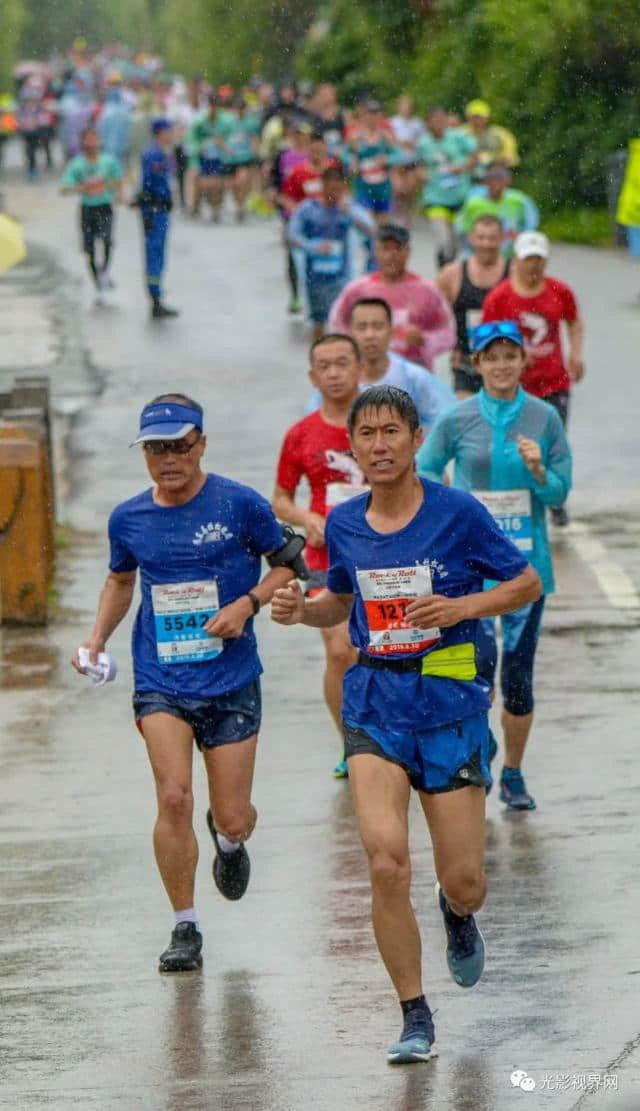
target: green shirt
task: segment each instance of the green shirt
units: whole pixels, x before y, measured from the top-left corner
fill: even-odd
[[[463,204],[469,191],[471,180],[470,170],[463,173],[452,173],[451,168],[465,164],[476,148],[475,140],[458,129],[448,129],[441,138],[437,138],[428,131],[420,138],[416,148],[417,157],[427,167],[428,179],[423,192],[423,203],[429,207],[439,207],[456,208]]]
[[[62,186],[83,186],[84,189],[80,195],[82,205],[93,207],[100,205],[113,205],[116,184],[122,179],[122,170],[118,159],[113,155],[106,153],[100,153],[94,162],[90,162],[83,153],[75,157],[68,163],[63,175],[62,180]]]

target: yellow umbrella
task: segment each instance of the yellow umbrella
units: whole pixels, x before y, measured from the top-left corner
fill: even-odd
[[[26,257],[22,225],[5,214],[0,213],[0,275],[8,270]]]

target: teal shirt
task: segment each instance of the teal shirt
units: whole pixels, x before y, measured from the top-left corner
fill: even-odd
[[[555,590],[552,560],[546,527],[546,506],[561,506],[570,492],[572,465],[571,454],[560,418],[552,406],[520,389],[512,402],[494,399],[483,390],[472,398],[457,404],[439,418],[418,453],[417,462],[419,476],[441,479],[448,462],[455,461],[454,486],[466,491],[527,491],[527,502],[530,494],[530,522],[519,521],[513,535],[505,529],[516,543],[518,535],[530,537],[529,547],[519,546],[541,577],[545,595]],[[540,443],[543,464],[546,470],[546,483],[542,485],[536,481],[520,457],[517,440],[521,435]]]
[[[476,149],[476,140],[471,136],[457,129],[448,129],[441,138],[437,139],[428,131],[422,136],[417,145],[416,151],[418,159],[425,164],[428,174],[428,179],[423,192],[423,203],[429,207],[458,207],[463,204],[471,186],[471,173],[452,174],[449,168],[465,163]]]
[[[72,186],[83,185],[89,190],[80,194],[81,204],[90,207],[114,203],[115,185],[122,179],[122,171],[119,161],[115,156],[104,152],[99,154],[95,162],[90,162],[83,153],[75,157],[68,163],[63,175],[62,180],[62,186]]]

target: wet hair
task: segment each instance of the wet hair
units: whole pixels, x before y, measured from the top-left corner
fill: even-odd
[[[345,174],[341,167],[337,166],[329,166],[322,173],[321,178],[323,183],[332,180],[338,180],[344,183],[347,179]]]
[[[328,333],[318,339],[311,345],[309,353],[310,360],[312,363],[314,354],[317,348],[326,344],[342,341],[350,345],[357,360],[360,361],[360,353],[357,345],[355,341],[350,335],[343,333]]]
[[[493,171],[499,171],[502,175],[506,176],[510,175],[511,171],[509,167],[499,160],[494,160],[487,164],[484,172],[485,176]]]
[[[371,386],[363,390],[352,404],[347,419],[348,432],[353,435],[359,414],[365,409],[372,409],[377,412],[386,408],[396,413],[404,423],[408,424],[411,434],[415,433],[419,427],[419,417],[417,409],[411,397],[405,390],[390,385]]]
[[[203,418],[203,409],[201,405],[187,395],[179,392],[162,394],[156,397],[151,400],[147,405],[152,405],[164,402],[172,402],[196,410]]]
[[[496,214],[487,212],[476,217],[472,222],[470,230],[472,231],[479,223],[491,223],[497,225],[502,232],[504,228],[502,220]]]
[[[387,301],[380,297],[365,297],[357,300],[351,307],[348,320],[352,321],[355,309],[361,306],[379,307],[383,309],[390,324],[392,323],[392,311]]]
[[[428,119],[429,118],[436,114],[443,113],[448,116],[447,110],[441,105],[434,105],[428,109],[426,114]]]

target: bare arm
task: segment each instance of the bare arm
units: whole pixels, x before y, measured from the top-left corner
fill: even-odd
[[[242,635],[247,621],[253,614],[253,604],[247,593],[232,602],[222,607],[216,615],[204,627],[205,631],[212,636],[227,639],[237,638]],[[251,593],[258,599],[261,607],[269,603],[277,589],[286,587],[294,576],[290,568],[284,566],[270,569],[257,586],[251,588]]]
[[[293,494],[276,484],[272,500],[272,506],[275,514],[280,519],[295,526],[301,527],[305,530],[308,544],[312,547],[322,547],[324,543],[324,520],[320,514],[302,508],[296,505]]]
[[[272,602],[271,613],[273,621],[285,625],[303,624],[315,628],[326,628],[340,624],[348,618],[354,595],[337,595],[327,589],[313,599],[305,600],[297,582],[275,592]]]
[[[104,649],[109,638],[126,615],[131,605],[135,586],[136,571],[119,573],[109,572],[100,596],[95,624],[91,636],[84,646],[88,648],[91,662],[95,664],[98,653]],[[76,655],[71,662],[77,670],[81,670]]]
[[[462,621],[496,616],[516,610],[527,604],[536,601],[542,594],[542,585],[539,576],[532,566],[528,565],[524,571],[513,579],[500,583],[489,590],[456,598],[450,598],[440,595],[428,595],[416,599],[407,607],[406,614],[407,621],[413,626],[425,628],[435,626],[443,628],[450,627]]]
[[[569,335],[569,371],[572,381],[576,382],[581,380],[584,375],[583,348],[584,338],[584,326],[581,318],[577,316],[575,320],[567,322],[567,326]]]

